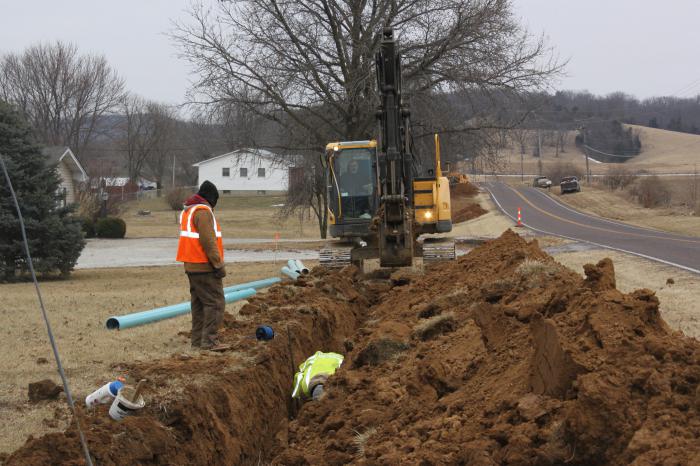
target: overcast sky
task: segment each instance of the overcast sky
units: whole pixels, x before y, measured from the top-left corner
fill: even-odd
[[[546,35],[562,59],[568,59],[567,76],[556,85],[559,89],[588,90],[599,95],[620,90],[641,98],[658,95],[694,95],[700,92],[700,28],[696,25],[700,14],[700,2],[693,0],[675,0],[664,2],[644,0],[513,0],[517,15],[533,33]],[[190,78],[187,64],[176,57],[177,51],[163,34],[170,29],[171,20],[183,19],[189,0],[128,0],[110,1],[88,0],[0,0],[0,52],[19,51],[31,44],[41,41],[63,40],[76,43],[82,52],[104,53],[110,63],[126,80],[129,89],[146,97],[170,103],[182,102]]]

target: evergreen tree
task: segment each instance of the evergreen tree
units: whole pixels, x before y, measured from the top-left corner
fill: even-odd
[[[48,158],[41,153],[38,145],[34,143],[29,126],[9,104],[0,101],[0,150],[19,201],[25,223],[30,251],[37,273],[45,274],[59,272],[65,277],[72,270],[85,244],[81,231],[79,219],[71,215],[72,207],[60,207],[59,178],[55,168],[48,165]],[[18,278],[28,271],[22,240],[19,219],[4,176],[0,171],[0,281],[10,281]]]

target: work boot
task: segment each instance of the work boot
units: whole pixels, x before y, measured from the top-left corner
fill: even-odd
[[[202,350],[210,351],[219,352],[225,351],[231,348],[231,345],[222,343],[217,339],[213,339],[215,340],[210,340],[210,344],[202,344],[201,347]]]

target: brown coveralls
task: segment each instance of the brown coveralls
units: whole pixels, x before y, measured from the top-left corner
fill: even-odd
[[[190,283],[192,323],[191,340],[192,346],[206,348],[210,348],[218,344],[217,332],[222,323],[225,306],[222,277],[225,276],[224,265],[217,248],[212,214],[207,209],[199,209],[195,212],[192,220],[199,234],[199,241],[209,261],[208,263],[197,263],[185,262],[184,267]],[[219,269],[218,274],[215,269]]]

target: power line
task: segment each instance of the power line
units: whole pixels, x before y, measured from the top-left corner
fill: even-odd
[[[697,79],[686,85],[672,92],[670,95],[676,95],[680,93],[685,93],[690,89],[691,89],[697,85],[700,84],[700,78],[697,78]]]
[[[582,145],[588,149],[594,152],[610,157],[624,158],[627,159],[632,158],[637,156],[639,154],[629,155],[619,155],[607,153],[594,148],[586,144]]]

